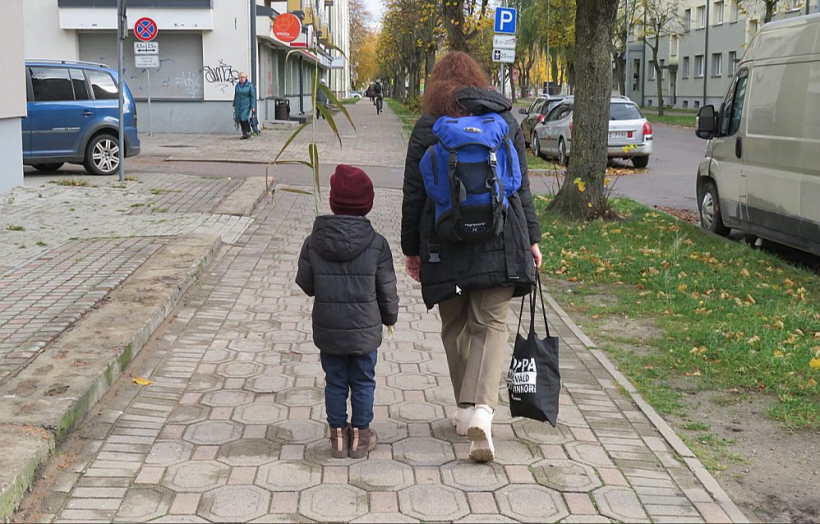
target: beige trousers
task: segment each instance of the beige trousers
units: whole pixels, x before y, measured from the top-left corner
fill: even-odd
[[[442,339],[447,358],[456,401],[460,407],[483,404],[495,409],[497,404],[500,381],[505,368],[505,358],[508,341],[507,317],[514,289],[509,287],[467,293],[440,304],[439,309],[442,322]]]

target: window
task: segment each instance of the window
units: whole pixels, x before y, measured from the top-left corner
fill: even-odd
[[[694,101],[694,108],[696,109],[700,108],[700,101]]]
[[[682,78],[689,78],[690,70],[690,57],[684,57],[683,60],[681,70],[681,74]]]
[[[118,91],[117,86],[112,77],[107,72],[90,70],[87,72],[95,99],[100,100],[118,99]]]
[[[738,64],[737,61],[737,51],[730,51],[728,54],[728,66],[729,74],[733,76],[736,73]]]
[[[698,28],[702,28],[706,27],[706,16],[707,18],[706,6],[698,6],[696,13],[697,18]]]
[[[633,77],[636,83],[638,83],[640,79],[641,63],[640,59],[635,59],[633,62],[633,67],[632,69],[633,73]]]
[[[679,37],[676,35],[672,35],[671,40],[671,56],[678,56],[679,46]]]
[[[704,55],[696,55],[695,58],[695,78],[703,78],[705,73],[704,66]]]
[[[64,68],[30,68],[34,99],[36,102],[52,101],[74,101],[74,93],[68,69]]]
[[[737,22],[739,17],[739,0],[731,0],[730,7],[730,22]]]
[[[687,100],[684,100],[682,106],[684,108],[688,108],[689,105]]]
[[[644,118],[636,105],[629,103],[618,103],[610,103],[610,120],[616,121],[625,120],[636,120]]]
[[[540,98],[537,98],[531,105],[527,112],[530,114],[534,114],[539,113],[544,104],[544,99]]]
[[[90,98],[84,75],[82,70],[73,68],[69,70],[76,101],[77,100],[89,100]]]
[[[732,136],[738,132],[742,118],[743,110],[745,103],[745,94],[748,78],[748,73],[745,69],[738,77],[727,98],[721,119],[721,136]]]
[[[718,1],[713,4],[714,25],[722,25],[724,22],[724,1]]]
[[[649,65],[648,80],[651,81],[655,81],[656,79],[656,73],[655,62],[650,60]]]
[[[722,61],[723,53],[713,53],[712,56],[712,77],[718,77],[722,75]]]
[[[688,32],[691,28],[692,18],[692,10],[690,9],[686,9],[684,15],[684,30]]]

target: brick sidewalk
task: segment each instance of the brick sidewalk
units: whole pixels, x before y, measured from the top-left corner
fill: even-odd
[[[472,522],[651,522],[742,522],[744,517],[674,435],[660,433],[651,410],[642,409],[621,391],[622,379],[558,308],[549,312],[553,330],[561,336],[563,385],[558,429],[529,420],[511,418],[505,402],[498,409],[494,427],[498,458],[494,464],[480,465],[466,460],[470,442],[456,435],[449,421],[454,405],[436,310],[426,312],[417,286],[400,271],[401,312],[395,338],[380,349],[375,424],[382,442],[367,460],[334,460],[324,436],[323,375],[311,337],[310,302],[293,283],[299,249],[312,224],[312,197],[279,190],[272,205],[260,208],[256,221],[223,256],[167,328],[157,334],[155,351],[134,372],[156,381],[145,388],[126,381],[65,447],[84,450],[74,463],[64,466],[53,483],[40,483],[20,516],[43,521],[265,522],[334,521],[375,522],[455,521]],[[398,238],[401,194],[379,189],[371,218],[393,245],[397,268],[401,267]]]
[[[319,150],[320,163],[330,164],[345,163],[363,166],[403,166],[406,158],[407,138],[397,117],[386,105],[383,114],[377,116],[373,105],[366,100],[356,104],[346,106],[356,127],[352,128],[342,113],[335,113],[335,120],[344,143],[341,147],[326,120],[318,120],[316,138]],[[169,161],[267,163],[273,160],[296,127],[290,129],[266,129],[261,135],[250,140],[240,140],[240,135],[189,134],[142,136],[142,155],[167,157]],[[302,131],[283,156],[283,160],[294,159],[307,160],[308,136],[312,131],[309,127]]]

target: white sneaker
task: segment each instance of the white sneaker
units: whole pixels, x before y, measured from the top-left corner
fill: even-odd
[[[453,424],[456,429],[457,436],[467,436],[468,428],[476,407],[470,406],[466,408],[459,408],[453,418]]]
[[[468,426],[467,435],[472,442],[470,452],[470,459],[479,462],[491,462],[494,458],[494,447],[491,434],[492,428],[492,421],[495,411],[486,405],[477,405]]]

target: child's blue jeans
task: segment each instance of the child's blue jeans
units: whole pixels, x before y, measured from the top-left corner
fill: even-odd
[[[347,400],[350,395],[352,411],[352,418],[350,422],[353,427],[360,429],[368,429],[373,419],[373,408],[375,388],[375,373],[378,351],[374,350],[364,355],[354,355],[346,356],[321,353],[321,364],[326,374],[325,397],[327,420],[331,428],[344,428],[348,426]]]

